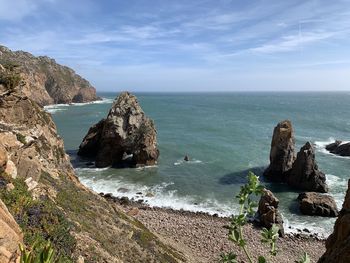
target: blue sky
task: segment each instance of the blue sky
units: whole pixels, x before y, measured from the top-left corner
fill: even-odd
[[[290,1],[284,0],[257,1],[219,0],[206,1],[188,0],[68,0],[0,0],[0,43],[14,50],[25,50],[38,55],[47,55],[53,57],[60,63],[70,66],[87,79],[100,91],[231,91],[274,90],[279,91],[302,90],[350,90],[350,0],[319,1],[315,0]]]

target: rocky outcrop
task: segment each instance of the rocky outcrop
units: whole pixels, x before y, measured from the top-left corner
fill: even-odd
[[[329,144],[326,146],[326,150],[327,150],[331,153],[341,156],[350,156],[350,142],[343,143],[342,141],[338,141],[338,140],[333,143]]]
[[[274,129],[273,136],[271,144],[270,159],[270,163],[269,167],[265,171],[263,175],[272,181],[283,182],[285,179],[286,174],[292,167],[295,157],[295,144],[294,133],[292,125],[288,119],[279,123]]]
[[[38,236],[59,235],[53,240],[54,248],[57,253],[62,253],[72,262],[84,258],[86,262],[144,262],[191,262],[186,255],[174,249],[151,232],[138,221],[123,213],[117,204],[106,200],[82,185],[76,177],[68,156],[65,152],[62,139],[58,135],[50,114],[46,113],[38,104],[21,92],[19,87],[9,90],[0,84],[0,127],[1,169],[16,174],[16,179],[0,172],[0,198],[4,191],[12,191],[16,185],[16,196],[26,201],[24,206],[19,202],[14,206],[10,199],[2,199],[10,211],[23,227],[28,227],[24,233],[29,234],[34,228]],[[0,257],[8,257],[21,239],[11,233],[18,233],[18,228],[11,223],[8,230],[0,223],[0,234],[7,235],[5,244],[6,250],[0,248]],[[20,220],[25,215],[28,220]],[[4,245],[0,237],[0,247]],[[0,206],[0,220],[2,211]]]
[[[270,190],[264,189],[264,192],[260,199],[257,214],[261,226],[265,227],[269,229],[271,228],[273,224],[277,225],[279,228],[279,232],[280,236],[284,236],[283,220],[281,215],[278,210],[279,201],[273,194]]]
[[[5,263],[12,263],[17,262],[20,254],[19,248],[19,244],[23,243],[23,235],[21,230],[17,223],[9,212],[7,208],[4,203],[0,199],[0,262]]]
[[[96,91],[87,80],[84,79],[68,67],[60,65],[53,59],[45,56],[36,57],[29,53],[21,51],[12,52],[11,50],[3,46],[0,46],[0,63],[2,66],[11,65],[11,66],[16,65],[16,69],[20,74],[23,80],[23,84],[21,88],[24,94],[39,104],[44,105],[61,103],[84,102],[88,102],[97,100]]]
[[[350,258],[350,179],[348,182],[348,188],[343,205],[343,206],[335,223],[334,229],[332,234],[328,238],[326,242],[326,251],[323,255],[318,262],[321,263],[348,263]]]
[[[300,193],[297,199],[299,202],[301,214],[302,213],[306,215],[316,216],[329,217],[334,217],[338,216],[338,211],[334,198],[328,195],[326,195],[314,192],[308,192],[304,193]]]
[[[102,120],[90,128],[87,134],[84,138],[79,148],[78,155],[83,156],[87,156],[95,158],[95,165],[98,167],[104,167],[112,165],[121,166],[135,166],[152,165],[156,164],[160,152],[157,148],[156,131],[153,121],[146,116],[140,106],[135,96],[127,92],[122,92],[114,102],[108,114],[107,118]]]
[[[292,168],[286,177],[286,182],[291,186],[302,190],[309,191],[319,192],[324,193],[328,192],[328,187],[326,183],[326,178],[324,173],[318,170],[317,164],[315,160],[315,155],[314,150],[311,144],[308,141],[300,150],[297,155],[295,162],[293,164]]]

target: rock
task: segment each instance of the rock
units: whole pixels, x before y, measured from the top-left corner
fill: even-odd
[[[124,206],[130,205],[130,199],[127,197],[121,197],[119,201],[119,203],[122,205],[126,205]]]
[[[341,211],[340,211],[334,227],[333,233],[329,236],[326,242],[326,251],[323,255],[319,260],[318,263],[348,263],[350,258],[350,179],[348,182],[348,188]]]
[[[148,192],[148,194],[147,192],[145,196],[148,197],[154,197],[155,196],[152,192]]]
[[[279,123],[274,129],[271,145],[270,156],[270,164],[268,168],[264,172],[265,177],[272,181],[283,182],[285,178],[286,173],[292,168],[293,163],[295,159],[295,144],[294,133],[293,129],[292,124],[288,119]]]
[[[45,105],[61,103],[84,102],[88,102],[98,100],[95,88],[86,80],[77,74],[70,68],[60,65],[53,59],[43,56],[36,57],[29,53],[21,51],[14,52],[1,46],[0,45],[1,51],[0,58],[0,62],[13,63],[19,65],[16,69],[20,74],[24,84],[21,87],[22,92],[31,99],[41,105]]]
[[[327,151],[332,152],[343,142],[341,141],[337,140],[333,143],[329,143],[331,144],[326,145],[326,147],[325,147]]]
[[[279,228],[279,232],[280,236],[284,236],[283,220],[281,215],[278,210],[278,207],[279,201],[273,194],[270,190],[264,189],[264,192],[260,199],[257,213],[261,226],[265,227],[269,229],[271,228],[273,224],[276,224]]]
[[[302,213],[306,215],[318,216],[329,217],[337,217],[338,215],[338,210],[335,202],[333,197],[326,195],[314,192],[308,192],[304,193],[300,193],[297,199],[299,201],[301,214]]]
[[[34,189],[38,184],[32,177],[28,177],[25,181],[26,184],[28,188],[28,191],[30,191]]]
[[[10,160],[8,160],[5,171],[5,173],[9,175],[14,179],[17,177],[17,169],[14,163]]]
[[[314,150],[311,144],[308,141],[300,150],[294,163],[292,168],[286,177],[286,182],[291,186],[302,190],[309,191],[319,192],[324,193],[328,192],[328,187],[326,183],[326,178],[324,173],[318,170],[317,164],[315,160],[315,155]]]
[[[335,141],[335,142],[330,144],[326,146],[326,150],[327,150],[332,153],[341,156],[350,156],[350,142],[346,143],[344,143],[341,141]]]
[[[0,173],[5,171],[8,160],[8,157],[6,149],[2,146],[0,144]]]
[[[188,162],[189,160],[189,159],[188,155],[185,155],[184,160],[184,161]]]
[[[130,216],[135,216],[139,213],[139,209],[135,207],[133,208],[126,213]]]
[[[19,248],[18,244],[23,243],[23,235],[20,228],[8,210],[4,203],[0,199],[0,262],[6,263],[10,262],[12,263],[17,262],[20,254]]]
[[[122,188],[118,188],[117,191],[121,193],[125,193],[129,192],[129,189],[121,187]]]
[[[11,183],[9,183],[6,185],[6,189],[7,191],[11,191],[16,188],[15,187],[12,183]]]
[[[102,120],[90,128],[87,134],[84,138],[79,148],[78,155],[83,156],[87,156],[95,158],[95,163],[96,167],[105,167],[113,165],[123,167],[127,166],[135,167],[153,165],[157,163],[159,152],[157,148],[156,131],[153,121],[146,116],[140,106],[135,96],[127,92],[122,92],[114,102],[106,119]],[[125,160],[124,156],[130,156],[129,161]]]
[[[81,255],[80,255],[77,260],[77,263],[84,263],[85,261],[83,256]]]

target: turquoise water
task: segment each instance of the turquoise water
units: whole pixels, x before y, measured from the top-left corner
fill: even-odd
[[[156,93],[136,94],[143,109],[147,115],[154,119],[157,128],[160,157],[158,166],[141,169],[96,169],[87,167],[87,161],[76,158],[76,152],[81,141],[90,126],[106,116],[113,100],[118,94],[100,93],[101,97],[106,98],[102,102],[91,104],[57,105],[47,107],[47,111],[51,112],[60,134],[64,139],[67,152],[69,153],[81,181],[98,192],[110,192],[117,196],[125,196],[143,199],[151,205],[228,215],[236,211],[237,207],[234,197],[237,193],[241,184],[245,182],[247,171],[252,170],[260,175],[269,162],[269,152],[273,128],[281,120],[290,119],[294,126],[298,150],[307,141],[314,143],[317,150],[316,156],[320,169],[326,173],[330,191],[340,208],[343,200],[350,172],[350,158],[339,157],[326,153],[324,145],[334,139],[349,140],[350,128],[349,111],[350,93],[212,93],[160,94]],[[264,183],[274,191],[281,202],[280,208],[286,222],[287,230],[293,231],[297,228],[308,228],[323,234],[330,233],[334,220],[300,215],[297,209],[296,194],[284,185]],[[153,193],[154,197],[138,196],[136,192]],[[183,157],[187,154],[191,158],[191,162],[182,162]],[[128,193],[122,193],[117,190],[122,187],[128,189]]]

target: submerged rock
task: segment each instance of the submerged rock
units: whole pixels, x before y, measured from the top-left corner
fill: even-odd
[[[274,129],[271,145],[270,156],[270,164],[268,168],[264,171],[264,176],[273,181],[282,182],[285,180],[285,176],[288,171],[292,168],[293,163],[295,159],[295,144],[294,133],[291,121],[286,120],[279,123]]]
[[[346,143],[341,142],[343,141],[338,141],[338,140],[333,143],[329,144],[326,146],[326,150],[327,150],[332,153],[341,156],[350,156],[350,142]]]
[[[157,133],[153,121],[145,115],[138,102],[135,96],[127,92],[122,92],[114,102],[106,119],[102,120],[90,128],[87,134],[84,138],[79,148],[78,155],[94,157],[96,167],[106,167],[111,165],[128,166],[136,167],[156,164],[159,154],[156,138]]]
[[[348,182],[348,189],[344,201],[342,209],[339,213],[338,217],[335,224],[333,232],[328,238],[326,242],[326,251],[323,255],[319,260],[318,263],[348,263],[350,258],[350,179]]]
[[[318,216],[329,217],[334,217],[338,216],[338,210],[335,201],[333,197],[329,195],[326,195],[314,192],[308,192],[304,193],[300,193],[297,199],[299,201],[301,214],[302,213],[306,215]]]
[[[318,192],[324,193],[328,192],[328,187],[326,183],[326,177],[324,173],[318,170],[318,167],[315,159],[315,155],[314,150],[311,144],[308,141],[300,150],[294,163],[292,168],[286,177],[286,182],[291,186],[302,190]]]
[[[258,210],[257,214],[261,225],[267,228],[271,228],[273,224],[276,224],[279,228],[279,232],[280,236],[284,236],[283,220],[281,215],[278,210],[279,201],[270,190],[264,189],[264,193],[261,197],[260,201],[259,202]]]

